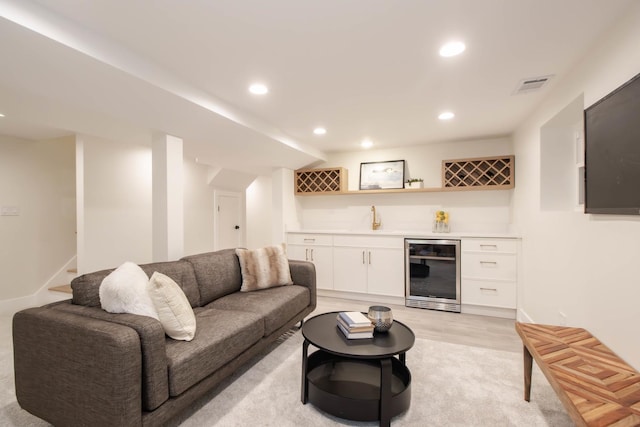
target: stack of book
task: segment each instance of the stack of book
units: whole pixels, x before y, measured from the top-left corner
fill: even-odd
[[[360,339],[373,338],[374,325],[371,322],[363,313],[357,312],[340,312],[337,316],[337,326],[348,339]]]

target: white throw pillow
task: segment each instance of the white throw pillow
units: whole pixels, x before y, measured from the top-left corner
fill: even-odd
[[[148,276],[137,264],[130,262],[125,262],[120,266],[104,278],[99,288],[99,295],[102,308],[106,311],[112,313],[127,313],[147,316],[158,319],[155,308],[147,291]]]
[[[190,341],[194,338],[196,330],[196,321],[194,313],[186,296],[183,291],[177,283],[169,277],[158,272],[154,272],[147,286],[149,295],[154,304],[156,310],[160,321],[167,335],[173,339],[180,340]]]
[[[242,281],[241,292],[245,292],[292,284],[289,265],[285,250],[285,244],[270,246],[254,250],[242,249],[236,249],[236,253],[239,259],[242,277]]]

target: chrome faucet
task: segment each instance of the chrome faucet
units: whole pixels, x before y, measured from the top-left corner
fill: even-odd
[[[376,210],[375,206],[373,206],[371,207],[372,217],[372,230],[376,230],[380,228],[381,224],[381,221],[376,221]]]

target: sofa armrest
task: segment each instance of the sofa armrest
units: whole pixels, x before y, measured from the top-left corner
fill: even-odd
[[[55,425],[108,425],[129,426],[141,424],[141,374],[142,366],[140,340],[135,330],[123,325],[41,307],[21,311],[15,314],[13,321],[14,362],[16,397],[22,408]]]
[[[142,409],[149,411],[154,410],[169,398],[168,373],[168,364],[166,356],[166,337],[164,329],[159,321],[150,317],[132,314],[116,314],[107,312],[97,307],[90,307],[73,304],[68,301],[48,305],[54,310],[127,326],[137,332],[140,341],[142,362]]]
[[[289,264],[292,280],[294,284],[308,287],[310,292],[310,299],[311,297],[310,305],[315,309],[317,300],[316,283],[316,271],[315,266],[312,262],[295,260],[289,260]]]

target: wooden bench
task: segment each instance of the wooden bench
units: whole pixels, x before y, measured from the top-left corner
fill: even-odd
[[[521,323],[517,321],[515,327],[523,342],[524,370],[524,400],[530,401],[532,362],[533,358],[558,396],[572,419],[577,426],[640,426],[640,373],[622,360],[606,346],[584,329],[569,327]],[[637,336],[628,338],[637,341]]]

